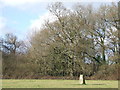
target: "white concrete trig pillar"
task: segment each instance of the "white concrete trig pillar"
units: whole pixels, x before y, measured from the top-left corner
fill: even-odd
[[[79,83],[82,84],[87,84],[85,82],[85,78],[83,74],[81,74],[79,78]]]

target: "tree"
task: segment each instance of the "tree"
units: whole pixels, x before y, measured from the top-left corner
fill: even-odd
[[[1,38],[0,42],[1,40],[1,47],[2,45],[1,49],[3,60],[3,79],[4,77],[8,78],[13,76],[13,72],[14,74],[17,70],[17,68],[20,64],[19,61],[22,57],[23,60],[23,53],[24,55],[27,51],[27,49],[23,41],[19,41],[15,35],[11,33],[7,34],[6,34],[4,38]]]
[[[11,33],[9,33],[5,35],[5,38],[2,39],[1,41],[2,41],[2,48],[3,48],[3,51],[4,53],[14,54],[14,55],[21,52],[21,53],[24,53],[26,48],[25,48],[25,45],[23,41],[19,41],[16,36]],[[21,49],[21,50],[20,50]],[[22,51],[22,52],[21,51]]]
[[[120,2],[118,2],[118,18],[119,16],[118,20],[119,24],[118,29],[118,38],[119,40],[118,39],[119,51],[119,56],[120,54],[120,12],[119,14],[120,10]]]

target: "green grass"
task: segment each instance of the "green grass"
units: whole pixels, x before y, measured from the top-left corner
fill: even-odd
[[[118,81],[106,80],[86,80],[86,85],[81,85],[79,84],[79,80],[33,80],[35,79],[29,80],[17,80],[9,79],[11,80],[5,79],[3,80],[2,81],[2,86],[3,84],[2,88],[118,88]]]

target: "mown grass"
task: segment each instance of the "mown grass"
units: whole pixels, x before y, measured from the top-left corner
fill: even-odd
[[[78,80],[36,80],[32,79],[31,81],[31,79],[27,80],[15,80],[11,79],[7,80],[9,79],[5,79],[3,80],[2,81],[2,88],[118,88],[118,81],[110,80],[86,80],[86,85],[80,85]]]

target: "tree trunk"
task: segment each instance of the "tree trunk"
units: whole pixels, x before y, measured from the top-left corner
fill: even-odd
[[[72,80],[73,78],[74,74],[73,76],[74,70],[74,59],[75,58],[71,59],[70,70],[70,76]]]
[[[73,71],[71,67],[70,74],[71,80],[73,77]]]
[[[103,62],[105,65],[106,61],[105,52],[105,48],[103,46],[102,56]]]
[[[103,45],[102,48],[102,56],[103,64],[107,63],[106,62],[105,51],[104,41],[105,39],[104,37],[102,41],[101,39],[101,44]]]
[[[72,61],[70,69],[70,76],[72,80],[73,78],[73,71],[74,73],[73,68],[73,61]]]

